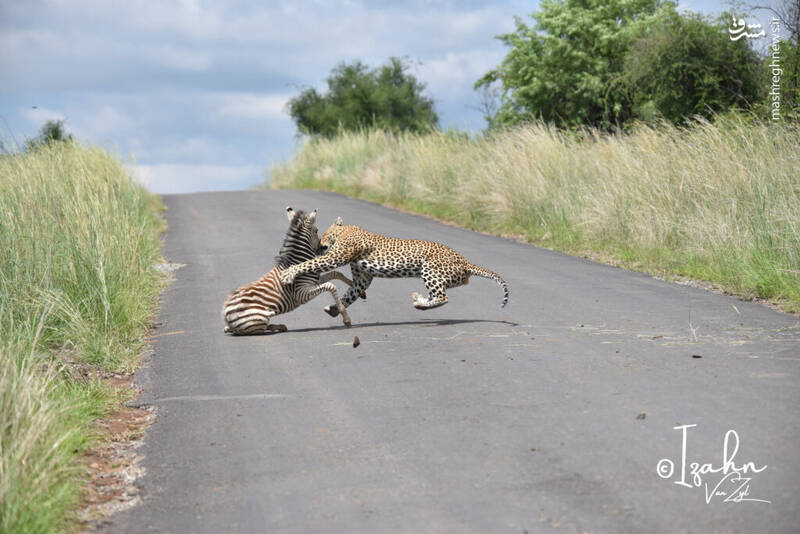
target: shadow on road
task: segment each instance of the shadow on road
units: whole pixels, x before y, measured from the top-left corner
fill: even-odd
[[[278,335],[284,333],[302,333],[323,331],[344,330],[353,330],[361,328],[395,326],[447,326],[472,323],[486,323],[503,324],[515,327],[520,324],[508,321],[473,319],[424,319],[417,321],[383,322],[360,323],[355,324],[348,328],[343,325],[339,325],[324,327],[290,329],[286,332],[269,332],[247,336],[229,336],[233,338],[259,336],[267,336]]]

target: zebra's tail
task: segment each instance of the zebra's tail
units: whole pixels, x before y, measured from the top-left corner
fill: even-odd
[[[509,292],[508,285],[504,279],[496,273],[470,263],[467,268],[467,272],[471,275],[473,275],[489,279],[496,281],[503,289],[503,299],[501,304],[501,308],[505,307],[509,298]]]

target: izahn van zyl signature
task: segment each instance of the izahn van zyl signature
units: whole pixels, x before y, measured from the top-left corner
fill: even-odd
[[[695,461],[690,461],[687,457],[688,429],[698,426],[696,423],[672,427],[682,432],[682,444],[680,466],[680,478],[672,483],[689,488],[704,487],[706,503],[710,504],[715,497],[727,503],[751,502],[768,503],[772,501],[750,497],[750,486],[753,476],[766,470],[768,466],[764,465],[759,467],[753,462],[747,462],[737,465],[734,460],[739,448],[739,437],[736,431],[732,429],[727,431],[724,438],[721,465],[715,466],[711,463],[702,463]],[[656,467],[656,472],[662,479],[671,479],[675,473],[675,463],[667,458],[661,458]]]

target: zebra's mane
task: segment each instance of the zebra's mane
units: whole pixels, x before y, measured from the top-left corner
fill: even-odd
[[[275,258],[275,266],[279,268],[286,268],[290,266],[312,258],[316,255],[317,251],[311,249],[308,239],[308,230],[303,228],[305,222],[307,217],[305,211],[299,210],[296,215],[292,220],[279,253]]]

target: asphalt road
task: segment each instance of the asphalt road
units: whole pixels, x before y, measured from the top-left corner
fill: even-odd
[[[800,327],[797,318],[751,303],[506,240],[478,234],[332,194],[302,191],[191,194],[166,197],[168,225],[165,254],[170,261],[185,264],[164,294],[152,362],[136,376],[143,390],[139,403],[157,405],[158,417],[146,436],[142,504],[117,516],[109,531],[130,533],[311,532],[798,532],[800,528]],[[286,228],[284,206],[318,210],[321,233],[336,217],[386,235],[430,239],[450,245],[472,262],[502,274],[512,290],[508,307],[499,309],[502,293],[496,282],[473,277],[468,286],[449,291],[449,305],[425,312],[413,309],[410,294],[423,288],[420,280],[375,279],[367,295],[349,308],[354,328],[347,329],[320,309],[332,301],[327,293],[283,318],[289,332],[255,337],[223,335],[220,306],[229,291],[270,269]],[[731,428],[737,435],[729,434],[728,473],[701,473],[698,488],[689,472],[691,462],[724,468],[723,440]],[[685,479],[680,425],[687,425]],[[738,476],[735,471],[749,463],[760,471]]]

